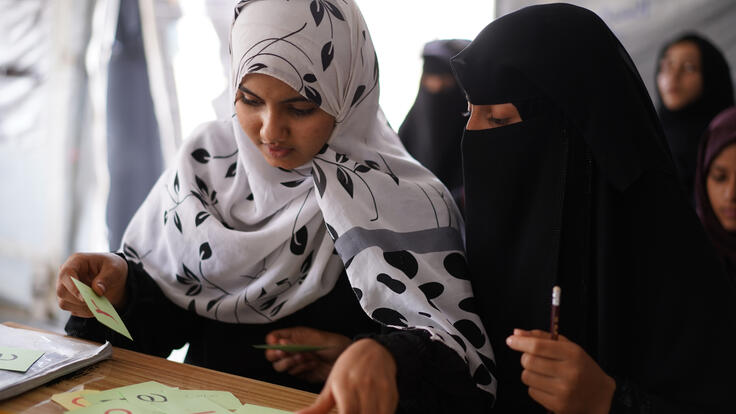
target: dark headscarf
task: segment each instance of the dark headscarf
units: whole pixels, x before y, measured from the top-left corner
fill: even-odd
[[[544,410],[527,395],[527,388],[521,381],[520,354],[508,348],[504,340],[515,328],[548,330],[552,285],[562,285],[560,332],[579,345],[617,382],[617,392],[625,392],[632,406],[651,405],[653,412],[718,412],[732,405],[729,395],[734,384],[729,371],[736,369],[733,353],[736,328],[733,292],[697,218],[680,190],[654,107],[627,52],[599,17],[585,9],[568,4],[531,6],[491,22],[451,63],[472,104],[514,103],[519,109],[523,122],[489,130],[465,131],[462,147],[466,200],[466,248],[480,311],[496,354],[497,410],[503,413],[532,413]]]
[[[683,42],[693,42],[700,52],[701,60],[701,71],[703,82],[703,90],[699,98],[682,108],[672,112],[662,103],[661,93],[657,84],[657,93],[660,101],[658,109],[659,115],[680,179],[681,184],[687,195],[692,199],[695,168],[699,140],[703,132],[714,116],[727,107],[734,105],[733,87],[728,63],[721,52],[710,42],[697,34],[689,33],[680,36],[663,46],[659,53],[658,62],[663,58],[668,48],[675,44]],[[659,73],[659,65],[657,65],[657,76]]]
[[[706,130],[701,140],[696,169],[695,194],[696,210],[710,238],[719,254],[724,258],[726,266],[731,277],[736,281],[736,235],[725,230],[714,213],[707,191],[707,179],[712,162],[729,145],[736,143],[736,107],[729,107],[714,118]]]
[[[459,205],[462,198],[462,177],[460,143],[466,119],[463,115],[467,104],[465,97],[459,86],[455,85],[451,88],[433,93],[421,86],[415,101],[407,116],[399,129],[398,134],[410,154],[435,174],[449,188]],[[451,40],[438,40],[426,43],[422,55],[424,61],[423,74],[451,75],[450,58],[467,46],[471,41],[460,39]]]

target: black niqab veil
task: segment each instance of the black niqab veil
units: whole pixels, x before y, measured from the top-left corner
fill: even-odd
[[[562,285],[560,332],[584,348],[618,384],[612,410],[649,407],[652,412],[723,412],[731,407],[729,394],[734,387],[736,314],[733,290],[695,215],[681,191],[653,105],[627,53],[605,24],[594,13],[576,6],[559,4],[528,7],[492,22],[451,63],[472,104],[515,103],[523,122],[490,130],[466,131],[462,145],[466,201],[466,246],[476,295],[496,356],[498,385],[497,412],[522,413],[545,412],[529,395],[521,379],[520,353],[508,349],[504,339],[516,328],[548,330],[552,286]]]
[[[712,119],[722,110],[734,104],[733,88],[729,66],[723,54],[710,42],[704,38],[694,33],[687,33],[664,45],[659,54],[658,63],[662,59],[669,47],[675,44],[683,42],[692,42],[699,49],[701,60],[701,74],[703,82],[703,89],[701,94],[695,101],[676,111],[669,110],[661,101],[661,93],[657,85],[657,92],[660,102],[658,109],[659,116],[680,178],[681,185],[688,196],[693,199],[697,155],[701,136]],[[657,75],[660,70],[657,66]]]
[[[408,152],[422,164],[435,174],[449,189],[460,206],[462,198],[462,174],[460,144],[464,127],[467,119],[464,115],[467,107],[465,96],[458,84],[440,91],[431,92],[421,85],[414,103],[398,131],[400,137]],[[449,60],[471,42],[461,39],[433,40],[425,45],[422,55],[424,62],[423,74],[453,76]]]

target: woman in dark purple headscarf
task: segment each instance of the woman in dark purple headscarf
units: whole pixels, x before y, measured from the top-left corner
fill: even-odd
[[[712,121],[705,132],[701,141],[696,169],[695,194],[696,210],[708,234],[716,249],[722,258],[727,271],[732,280],[736,280],[736,107],[730,107],[719,114]]]

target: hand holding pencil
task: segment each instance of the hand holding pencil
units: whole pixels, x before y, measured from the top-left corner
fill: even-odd
[[[585,350],[562,335],[557,334],[560,316],[559,309],[560,302],[558,293],[556,306],[554,297],[550,317],[551,331],[514,329],[513,335],[509,336],[506,341],[509,347],[522,353],[521,358],[522,372],[521,381],[528,386],[530,397],[552,412],[559,414],[586,413],[608,413],[616,385],[614,380],[604,372]]]

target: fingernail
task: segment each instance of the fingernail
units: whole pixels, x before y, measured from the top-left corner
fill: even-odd
[[[513,341],[513,336],[508,336],[510,337],[507,337],[506,342],[508,346],[512,345]]]
[[[99,282],[95,285],[97,285],[103,295],[106,291],[106,289],[104,285],[100,282]]]

